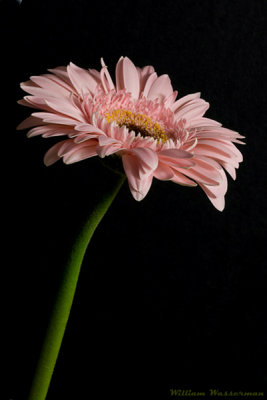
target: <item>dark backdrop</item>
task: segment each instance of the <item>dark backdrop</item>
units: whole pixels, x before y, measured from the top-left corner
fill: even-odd
[[[172,388],[198,390],[220,389],[261,391],[266,384],[266,265],[265,261],[266,205],[266,0],[219,0],[113,1],[95,2],[83,0],[23,0],[21,6],[11,0],[0,3],[1,32],[2,170],[2,228],[4,235],[2,242],[2,313],[6,335],[3,344],[5,369],[7,373],[3,387],[7,399],[25,399],[57,285],[61,276],[63,261],[73,234],[90,209],[102,186],[108,185],[110,174],[96,158],[70,166],[59,163],[47,169],[42,163],[43,154],[54,143],[52,139],[27,139],[25,132],[15,130],[16,125],[29,115],[30,110],[17,105],[15,101],[23,96],[18,83],[60,65],[66,65],[71,61],[84,68],[100,68],[100,57],[104,57],[111,73],[120,55],[130,57],[137,66],[153,65],[159,74],[168,73],[180,96],[199,91],[211,105],[206,115],[246,136],[246,146],[238,146],[245,156],[234,183],[230,177],[225,209],[222,213],[214,209],[200,188],[189,188],[155,180],[147,197],[140,203],[133,201],[126,183],[93,237],[84,260],[75,301],[49,394],[48,399],[128,398],[133,392],[138,399],[168,399]]]

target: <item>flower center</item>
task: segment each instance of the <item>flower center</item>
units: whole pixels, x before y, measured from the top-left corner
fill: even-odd
[[[148,116],[144,114],[140,113],[136,113],[128,110],[122,109],[116,109],[111,112],[107,112],[105,115],[106,120],[110,123],[114,121],[121,127],[125,126],[130,130],[128,131],[133,131],[137,134],[141,133],[141,136],[145,137],[149,136],[159,141],[166,142],[167,140],[167,136],[164,129],[159,123],[154,121]]]

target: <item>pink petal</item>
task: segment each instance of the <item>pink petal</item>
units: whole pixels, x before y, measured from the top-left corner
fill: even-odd
[[[90,133],[98,135],[96,136],[102,135],[106,135],[105,132],[93,125],[86,123],[81,123],[83,124],[78,124],[75,126],[75,130],[79,132]]]
[[[208,196],[209,199],[215,208],[219,211],[223,211],[225,207],[225,200],[224,196],[222,197],[213,198]]]
[[[173,170],[174,177],[172,179],[173,182],[178,184],[184,186],[194,187],[197,186],[197,183],[188,178],[181,173],[174,169]]]
[[[186,151],[178,149],[168,149],[161,151],[158,153],[159,159],[162,163],[166,164],[170,167],[178,168],[189,168],[195,166],[195,162],[192,158],[193,156],[194,155]]]
[[[157,169],[153,172],[154,177],[160,180],[171,180],[174,176],[173,170],[167,165],[159,161]]]
[[[148,79],[154,72],[154,68],[151,66],[146,66],[141,69],[142,68],[137,68],[139,74],[140,84],[140,91],[141,93],[144,89]]]
[[[217,176],[218,180],[212,179],[210,176],[209,171],[206,171],[202,169],[195,167],[193,167],[189,169],[184,169],[176,168],[174,169],[186,176],[194,180],[198,183],[200,184],[201,183],[209,185],[219,185],[220,177],[221,176]]]
[[[46,91],[43,89],[39,87],[33,82],[29,80],[25,82],[21,82],[20,85],[21,89],[28,93],[38,97],[42,97],[45,95],[49,97],[51,96],[51,93]]]
[[[40,135],[42,135],[47,132],[47,126],[45,125],[41,125],[43,126],[40,126],[33,128],[27,132],[27,137],[29,138],[34,137]]]
[[[98,142],[100,146],[103,146],[108,144],[121,143],[116,139],[111,137],[105,136],[101,136],[98,138]]]
[[[140,180],[139,171],[138,158],[131,154],[127,153],[122,156],[123,166],[128,179],[129,187],[134,198],[138,201],[142,200],[148,192],[151,186],[153,178],[153,173],[145,176]]]
[[[191,160],[178,158],[160,157],[158,158],[162,161],[161,162],[173,168],[184,168],[186,169],[191,168],[195,166],[195,162]]]
[[[76,125],[77,122],[78,121],[71,118],[61,116],[56,114],[43,112],[37,112],[32,114],[33,117],[39,118],[39,125],[40,123],[40,118],[43,122],[50,123],[67,125],[72,125],[72,126]]]
[[[38,77],[31,77],[31,80],[26,82],[22,82],[20,85],[23,90],[35,96],[40,97],[59,97],[63,96],[65,97],[69,96],[70,93],[71,92],[60,85],[44,76],[45,75],[42,75]],[[39,82],[39,86],[37,82]]]
[[[67,69],[68,74],[71,81],[78,94],[82,96],[89,93],[94,94],[97,84],[97,83],[94,77],[86,70],[77,66],[71,62],[68,66]]]
[[[126,57],[122,57],[117,64],[116,69],[116,84],[117,90],[121,90],[126,89],[126,91],[131,93],[133,97],[133,98],[137,99],[139,96],[140,92],[140,88],[139,75],[137,70],[135,66],[130,59]]]
[[[88,69],[88,70],[90,74],[95,80],[96,82],[100,83],[101,79],[100,81],[100,72],[94,69]]]
[[[99,157],[103,158],[110,155],[118,152],[122,150],[122,146],[121,143],[112,143],[102,146],[97,146],[97,148],[96,150]]]
[[[200,144],[204,144],[203,143],[207,144],[211,144],[212,146],[221,147],[223,151],[227,152],[235,158],[238,162],[242,162],[243,160],[243,156],[241,152],[239,150],[231,141],[223,139],[215,138],[214,140],[210,141],[202,141],[204,140],[199,141]]]
[[[61,141],[62,145],[58,151],[58,155],[61,157],[62,157],[66,154],[70,152],[75,148],[77,148],[78,145],[76,144],[75,143],[73,139],[68,139],[62,142]]]
[[[199,92],[197,93],[191,94],[184,96],[176,101],[171,107],[171,109],[174,113],[175,112],[180,108],[184,106],[184,105],[188,103],[192,100],[199,98],[200,98],[201,93]]]
[[[72,87],[72,84],[69,78],[67,71],[67,67],[65,66],[60,66],[55,68],[49,69],[47,70],[58,77],[69,86]]]
[[[213,165],[212,160],[210,164],[209,160],[201,159],[196,157],[194,158],[195,166],[190,170],[193,170],[206,176],[214,181],[218,183],[221,183],[222,179],[222,174],[224,174],[225,175],[222,168],[219,169],[218,167]]]
[[[139,182],[136,189],[132,186],[130,186],[130,189],[132,194],[135,199],[135,200],[140,201],[144,199],[144,198],[147,194],[151,186],[153,178],[153,174],[151,174],[151,175],[144,178]]]
[[[46,103],[44,99],[45,98],[34,96],[24,96],[24,98],[18,101],[18,104],[33,108],[40,109],[48,111],[51,111],[51,109]]]
[[[96,148],[98,144],[97,140],[93,139],[88,140],[88,141],[77,144],[73,140],[69,139],[59,143],[62,145],[57,148],[56,147],[58,157],[63,157],[63,160],[65,164],[70,164],[96,155]]]
[[[72,131],[73,133],[73,128],[68,126],[58,125],[48,124],[50,125],[44,125],[36,127],[32,129],[27,133],[27,137],[31,138],[32,137],[40,135],[45,138],[50,137],[58,136],[62,136],[69,135]]]
[[[52,109],[60,113],[73,118],[80,122],[84,122],[85,118],[83,114],[80,109],[77,108],[74,104],[69,101],[62,98],[60,99],[52,99],[46,100],[46,104]]]
[[[232,178],[234,180],[236,180],[236,169],[232,164],[222,161],[220,161],[220,162],[223,167],[229,174]]]
[[[176,98],[178,94],[178,91],[174,91],[171,95],[164,100],[164,104],[166,108],[170,108],[173,103],[174,103]]]
[[[205,138],[204,136],[207,135],[212,134],[210,135],[216,134],[220,135],[222,139],[227,138],[237,138],[241,139],[246,137],[241,135],[238,132],[225,128],[220,125],[206,125],[208,126],[202,125],[198,126],[194,123],[198,121],[194,121],[191,127],[196,128],[197,130],[197,137],[199,137],[199,135],[204,134],[203,138]],[[201,120],[206,120],[206,118],[201,118]]]
[[[105,92],[106,93],[107,93],[114,90],[115,88],[111,77],[108,70],[107,66],[106,66],[104,61],[102,57],[101,60],[101,62],[102,68],[100,72],[100,77],[103,88]]]
[[[123,57],[120,57],[119,61],[117,62],[115,74],[116,76],[116,87],[117,91],[123,90],[124,89],[123,74]]]
[[[169,76],[165,74],[157,78],[153,83],[149,91],[148,95],[148,99],[153,100],[157,98],[161,100],[165,100],[164,99],[169,97],[173,92],[173,90]]]
[[[209,166],[219,170],[221,170],[221,161],[220,163],[213,159],[209,157],[206,157],[202,155],[197,154],[199,155],[194,154],[194,160],[200,160],[204,161],[207,164],[209,164]]]
[[[27,118],[19,124],[16,128],[18,130],[22,130],[36,126],[40,125],[41,123],[40,119],[35,116],[31,115],[31,116]]]
[[[220,139],[231,141],[235,140],[238,136],[237,134],[231,134],[218,131],[215,130],[216,128],[213,130],[208,131],[206,130],[201,130],[198,132],[196,134],[197,139]],[[242,144],[244,144],[243,142]]]
[[[24,106],[31,107],[31,103],[30,105],[29,102],[27,100],[28,97],[33,97],[31,96],[24,96],[24,98],[17,101],[17,103]]]
[[[73,139],[74,143],[76,143],[77,144],[82,143],[91,139],[93,138],[88,134],[80,134]]]
[[[72,94],[73,88],[71,82],[67,83],[65,81],[58,77],[52,74],[43,74],[39,76],[31,76],[30,79],[36,84],[45,90],[50,92],[53,98],[54,97],[62,97],[60,96],[68,97],[71,92]]]
[[[202,117],[198,119],[193,120],[195,121],[190,122],[190,128],[197,128],[201,127],[211,129],[211,128],[216,126],[217,127],[221,127],[222,124],[220,122],[204,117]]]
[[[146,97],[147,97],[152,85],[155,81],[157,79],[157,75],[155,72],[151,74],[147,80],[144,87],[143,91],[143,95]]]
[[[97,155],[96,149],[97,145],[97,141],[90,140],[85,143],[87,144],[82,143],[83,146],[74,148],[71,152],[67,153],[63,158],[64,163],[67,164],[71,164],[85,159],[90,158]]]
[[[194,153],[197,154],[213,158],[216,160],[223,161],[230,163],[237,167],[238,165],[238,153],[234,153],[231,148],[231,150],[220,144],[214,140],[207,143],[207,142],[203,143],[200,139],[198,143],[198,144],[194,149]]]
[[[152,150],[149,148],[134,148],[129,152],[138,158],[139,166],[139,175],[141,179],[144,175],[146,175],[152,172],[157,168],[158,164],[158,158],[157,153]]]
[[[227,190],[228,185],[227,178],[223,169],[220,170],[220,171],[222,179],[221,183],[217,186],[211,186],[203,184],[200,183],[200,185],[203,190],[206,194],[209,199],[214,206],[214,207],[220,211],[223,211],[225,205],[225,201],[224,197]]]
[[[192,158],[193,156],[192,154],[186,151],[178,149],[166,149],[159,152],[159,155],[162,156],[170,158]]]
[[[208,103],[201,99],[197,99],[197,100],[190,102],[182,108],[178,109],[175,113],[176,118],[178,119],[182,119],[182,118],[186,119],[187,123],[185,127],[190,126],[192,120],[194,119],[201,118],[207,110],[209,107],[209,103]]]
[[[210,201],[211,201],[215,208],[221,211],[223,210],[225,205],[225,201],[224,197],[227,190],[228,183],[227,182],[227,178],[223,169],[221,170],[222,182],[217,186],[211,186],[200,184],[201,187],[206,194]]]
[[[60,159],[60,157],[58,153],[60,149],[64,144],[65,143],[69,141],[67,140],[63,141],[61,141],[56,144],[49,149],[46,153],[44,157],[44,164],[47,166],[49,166],[53,164]]]

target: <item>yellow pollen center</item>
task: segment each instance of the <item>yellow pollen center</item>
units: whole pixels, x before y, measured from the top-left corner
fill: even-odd
[[[114,121],[121,127],[126,126],[130,131],[134,131],[136,134],[140,133],[144,137],[149,136],[154,138],[159,141],[161,138],[162,142],[167,142],[167,136],[163,128],[158,122],[154,122],[150,117],[144,114],[139,113],[135,113],[131,111],[122,109],[116,109],[111,112],[106,113],[105,116],[106,120],[110,123]]]

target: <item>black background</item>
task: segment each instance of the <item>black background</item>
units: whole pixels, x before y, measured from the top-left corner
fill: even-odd
[[[47,400],[74,398],[78,399],[127,398],[134,392],[139,399],[169,398],[171,388],[207,390],[211,388],[261,391],[267,386],[266,353],[266,158],[266,28],[267,4],[265,0],[220,0],[112,1],[96,2],[81,0],[23,0],[21,7],[14,1],[1,1],[0,6],[1,29],[2,173],[2,274],[2,314],[5,337],[3,343],[4,363],[7,374],[3,384],[4,398],[25,399],[63,265],[63,260],[71,241],[71,237],[105,185],[109,184],[110,174],[96,158],[67,167],[60,162],[47,169],[42,163],[43,154],[55,142],[51,139],[27,139],[25,132],[15,130],[16,125],[30,114],[30,110],[15,103],[23,94],[18,84],[33,75],[45,73],[47,69],[73,62],[82,67],[100,69],[100,56],[113,72],[119,56],[129,56],[137,66],[153,65],[159,74],[168,73],[180,96],[199,91],[211,105],[206,115],[245,135],[247,144],[239,147],[245,156],[234,183],[230,177],[225,209],[222,213],[215,210],[200,188],[189,188],[155,180],[146,198],[140,203],[133,201],[126,183],[91,240],[85,259],[70,319]]]

